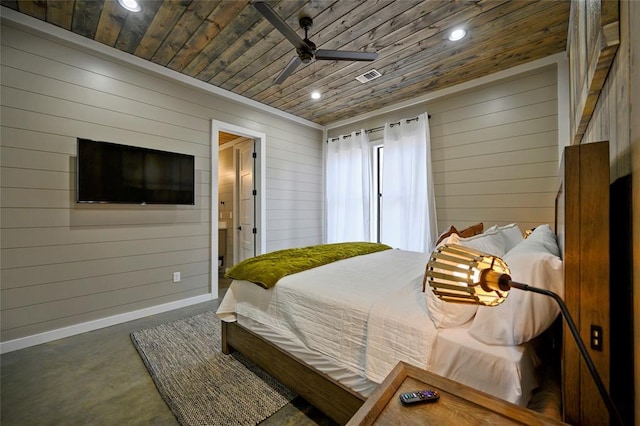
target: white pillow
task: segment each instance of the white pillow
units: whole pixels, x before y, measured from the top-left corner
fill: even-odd
[[[548,224],[547,224],[537,226],[525,241],[529,242],[525,245],[520,247],[515,247],[512,249],[531,251],[531,247],[535,247],[537,251],[546,251],[560,258],[560,250],[558,246],[557,240],[555,235]]]
[[[446,328],[455,327],[464,324],[473,318],[478,309],[478,305],[446,302],[438,298],[433,292],[430,286],[427,284],[425,291],[426,298],[429,315],[432,321],[437,328]]]
[[[504,226],[498,228],[505,239],[506,243],[506,248],[507,252],[524,240],[522,232],[517,224],[514,223]]]
[[[549,327],[560,312],[557,303],[551,297],[517,289],[511,289],[507,298],[502,304],[496,307],[479,307],[472,324],[468,331],[471,336],[487,344],[500,345],[518,345],[536,337]],[[512,280],[536,287],[550,290],[563,297],[563,268],[562,261],[554,253],[559,251],[556,243],[555,248],[548,246],[549,240],[545,236],[546,244],[541,244],[539,239],[530,240],[530,236],[507,253],[503,258],[510,268]],[[542,230],[540,234],[546,234],[548,230]]]
[[[493,227],[481,234],[466,238],[461,238],[455,234],[450,236],[450,244],[457,244],[466,247],[473,248],[486,254],[502,257],[507,251],[507,242],[505,238],[498,228],[493,228]]]
[[[494,225],[490,227],[483,232],[488,233],[489,233],[493,232],[498,229],[498,226],[496,225]]]
[[[478,305],[473,305],[445,302],[438,298],[433,292],[431,287],[425,281],[425,296],[430,317],[437,328],[445,328],[454,327],[465,323],[472,319],[478,309]],[[456,234],[452,234],[441,242],[438,246],[445,244],[457,244],[460,237]]]

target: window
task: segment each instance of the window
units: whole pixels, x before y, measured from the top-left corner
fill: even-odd
[[[373,178],[372,193],[370,198],[371,202],[371,236],[374,237],[376,242],[380,242],[381,227],[382,189],[383,152],[383,147],[382,140],[380,139],[371,142],[372,156],[371,154],[372,164],[372,172]]]

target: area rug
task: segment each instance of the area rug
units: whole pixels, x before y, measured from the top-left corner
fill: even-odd
[[[182,425],[255,425],[275,413],[295,397],[294,393],[240,354],[223,355],[220,348],[220,321],[212,311],[135,332],[130,335],[133,342],[164,400]]]

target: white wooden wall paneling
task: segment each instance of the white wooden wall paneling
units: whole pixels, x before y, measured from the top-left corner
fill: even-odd
[[[43,332],[55,337],[57,328],[73,327],[86,332],[86,324],[109,324],[108,318],[130,318],[129,312],[147,312],[155,306],[176,306],[175,301],[195,299],[210,292],[210,223],[211,211],[210,122],[212,118],[266,133],[267,137],[267,173],[277,199],[266,202],[281,206],[268,236],[278,247],[321,242],[322,200],[322,156],[321,131],[241,104],[101,56],[91,51],[3,25],[2,38],[1,178],[2,294],[2,342],[25,339]],[[196,206],[78,205],[74,201],[76,137],[87,138],[186,153],[196,156]],[[173,271],[181,271],[182,283],[174,284],[170,279]],[[288,239],[287,223],[291,218],[294,238]],[[312,213],[302,222],[301,212]],[[299,229],[309,225],[310,231]]]

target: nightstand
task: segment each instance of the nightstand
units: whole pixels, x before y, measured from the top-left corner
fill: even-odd
[[[363,425],[447,425],[452,424],[477,426],[483,424],[499,425],[506,424],[550,425],[563,423],[528,409],[510,403],[451,380],[405,363],[400,362],[366,401],[349,422],[348,426]],[[399,394],[422,389],[437,389],[441,397],[437,402],[403,405],[399,399]]]

